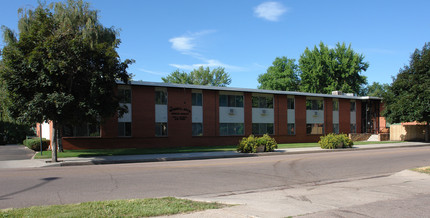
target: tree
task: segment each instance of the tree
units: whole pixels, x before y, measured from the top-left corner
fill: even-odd
[[[393,123],[418,121],[419,122],[426,122],[426,135],[425,140],[429,142],[430,126],[430,64],[430,43],[426,43],[423,47],[422,50],[416,49],[412,55],[408,66],[404,66],[398,73],[396,78],[393,78],[393,82],[384,98],[385,108],[382,115],[385,116],[389,122]]]
[[[299,66],[295,63],[295,59],[289,59],[285,56],[280,58],[278,57],[273,61],[272,65],[268,68],[266,73],[259,75],[258,80],[260,84],[259,89],[279,90],[284,91],[299,91],[300,79],[299,80],[300,73]]]
[[[374,82],[370,85],[365,86],[362,90],[361,89],[360,95],[365,96],[379,97],[383,98],[388,90],[390,85],[385,83],[382,84],[378,82]]]
[[[361,85],[367,83],[365,76],[360,75],[361,71],[366,71],[369,65],[367,62],[364,62],[364,56],[356,53],[351,49],[351,45],[346,47],[345,43],[337,43],[335,49],[330,49],[321,42],[318,49],[316,45],[313,50],[306,48],[299,60],[299,64],[301,72],[301,91],[305,92],[330,94],[334,90],[345,92],[359,93]]]
[[[0,77],[5,82],[10,104],[8,110],[12,118],[30,123],[53,121],[52,161],[57,161],[57,146],[58,130],[65,124],[77,125],[85,123],[100,123],[104,118],[113,116],[116,112],[123,113],[125,109],[120,107],[115,92],[117,79],[127,83],[129,79],[129,75],[126,70],[132,60],[121,61],[115,49],[120,45],[116,29],[103,27],[98,20],[97,11],[89,10],[89,4],[82,1],[67,0],[67,3],[56,3],[46,7],[40,3],[35,10],[19,10],[20,17],[18,25],[19,37],[15,35],[11,29],[3,27],[5,45],[1,52],[3,60],[3,67],[0,72]]]
[[[180,72],[177,70],[165,77],[162,77],[163,82],[168,83],[188,84],[201,85],[217,86],[224,87],[230,84],[231,80],[229,74],[224,71],[224,68],[220,67],[216,68],[211,71],[209,67],[203,68],[205,67],[201,66],[197,69],[195,69],[188,74],[185,72]]]

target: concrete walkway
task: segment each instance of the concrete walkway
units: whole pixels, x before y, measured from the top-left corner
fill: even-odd
[[[208,202],[217,202],[234,205],[226,208],[170,216],[166,218],[184,218],[217,217],[228,218],[263,217],[267,218],[274,217],[288,217],[292,216],[305,217],[376,217],[427,217],[430,212],[429,202],[430,196],[430,175],[405,170],[395,174],[373,178],[357,178],[347,181],[329,181],[323,184],[310,184],[278,190],[259,190],[243,193],[223,193],[215,195],[207,195],[187,197],[186,199]]]
[[[59,158],[57,163],[51,163],[50,160],[44,159],[14,160],[0,161],[0,169],[9,168],[28,168],[49,167],[68,166],[89,165],[106,164],[129,163],[148,162],[165,161],[188,160],[204,159],[225,158],[250,157],[253,156],[278,155],[300,154],[305,153],[328,152],[340,152],[362,150],[392,148],[403,147],[426,146],[430,146],[430,143],[416,142],[403,142],[401,143],[373,144],[363,145],[356,145],[350,149],[322,149],[318,147],[298,148],[282,149],[278,149],[274,152],[259,153],[253,154],[239,153],[234,151],[214,152],[205,152],[183,153],[161,154],[134,155],[114,156],[106,156],[78,158]]]

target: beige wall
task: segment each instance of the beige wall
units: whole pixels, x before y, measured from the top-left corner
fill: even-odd
[[[395,141],[415,141],[424,140],[425,138],[425,125],[405,125],[398,124],[394,125],[390,125],[390,140]]]

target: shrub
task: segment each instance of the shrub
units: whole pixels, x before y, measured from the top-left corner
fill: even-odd
[[[239,143],[238,148],[237,146],[237,151],[244,153],[256,153],[257,151],[257,146],[258,148],[256,137],[255,139],[254,135],[250,135],[249,137],[244,137]]]
[[[23,141],[23,144],[29,148],[35,151],[40,151],[40,138],[31,138]],[[43,150],[47,150],[48,146],[50,145],[50,141],[44,138],[42,140],[42,146]]]
[[[265,152],[269,152],[274,151],[275,148],[277,148],[277,144],[275,140],[275,139],[266,134],[262,136],[264,137],[256,137],[253,135],[248,136],[250,137],[245,137],[240,141],[238,146],[237,149],[238,152],[247,153],[256,153],[259,146],[264,146],[264,150]]]
[[[336,134],[331,133],[327,135],[320,137],[320,141],[318,142],[321,148],[326,149],[346,148],[351,148],[353,144],[352,140],[348,138],[349,137],[345,134],[340,134],[338,135]]]
[[[260,147],[260,145],[264,145],[265,149],[263,150],[266,152],[270,152],[274,151],[274,149],[278,148],[277,144],[274,138],[271,137],[267,134],[265,134],[261,137],[257,138],[257,143]]]

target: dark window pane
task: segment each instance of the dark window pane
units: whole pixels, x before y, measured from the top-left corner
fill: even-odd
[[[226,95],[220,95],[220,104],[219,102],[220,106],[227,107],[228,105],[228,96]]]
[[[268,97],[267,100],[267,108],[273,108],[273,103],[274,105],[273,98],[274,97]]]
[[[253,96],[252,99],[252,107],[254,108],[258,108],[259,104],[259,98],[255,96]]]
[[[202,129],[202,123],[192,123],[192,135],[195,136],[201,136],[203,135],[202,132],[203,134]]]
[[[229,95],[228,98],[228,107],[235,107],[236,103],[236,96]]]
[[[287,101],[288,109],[294,109],[294,99],[292,98],[288,98]]]
[[[287,131],[287,134],[290,135],[295,135],[295,124],[289,123],[291,124],[287,124],[287,129],[288,127]]]

